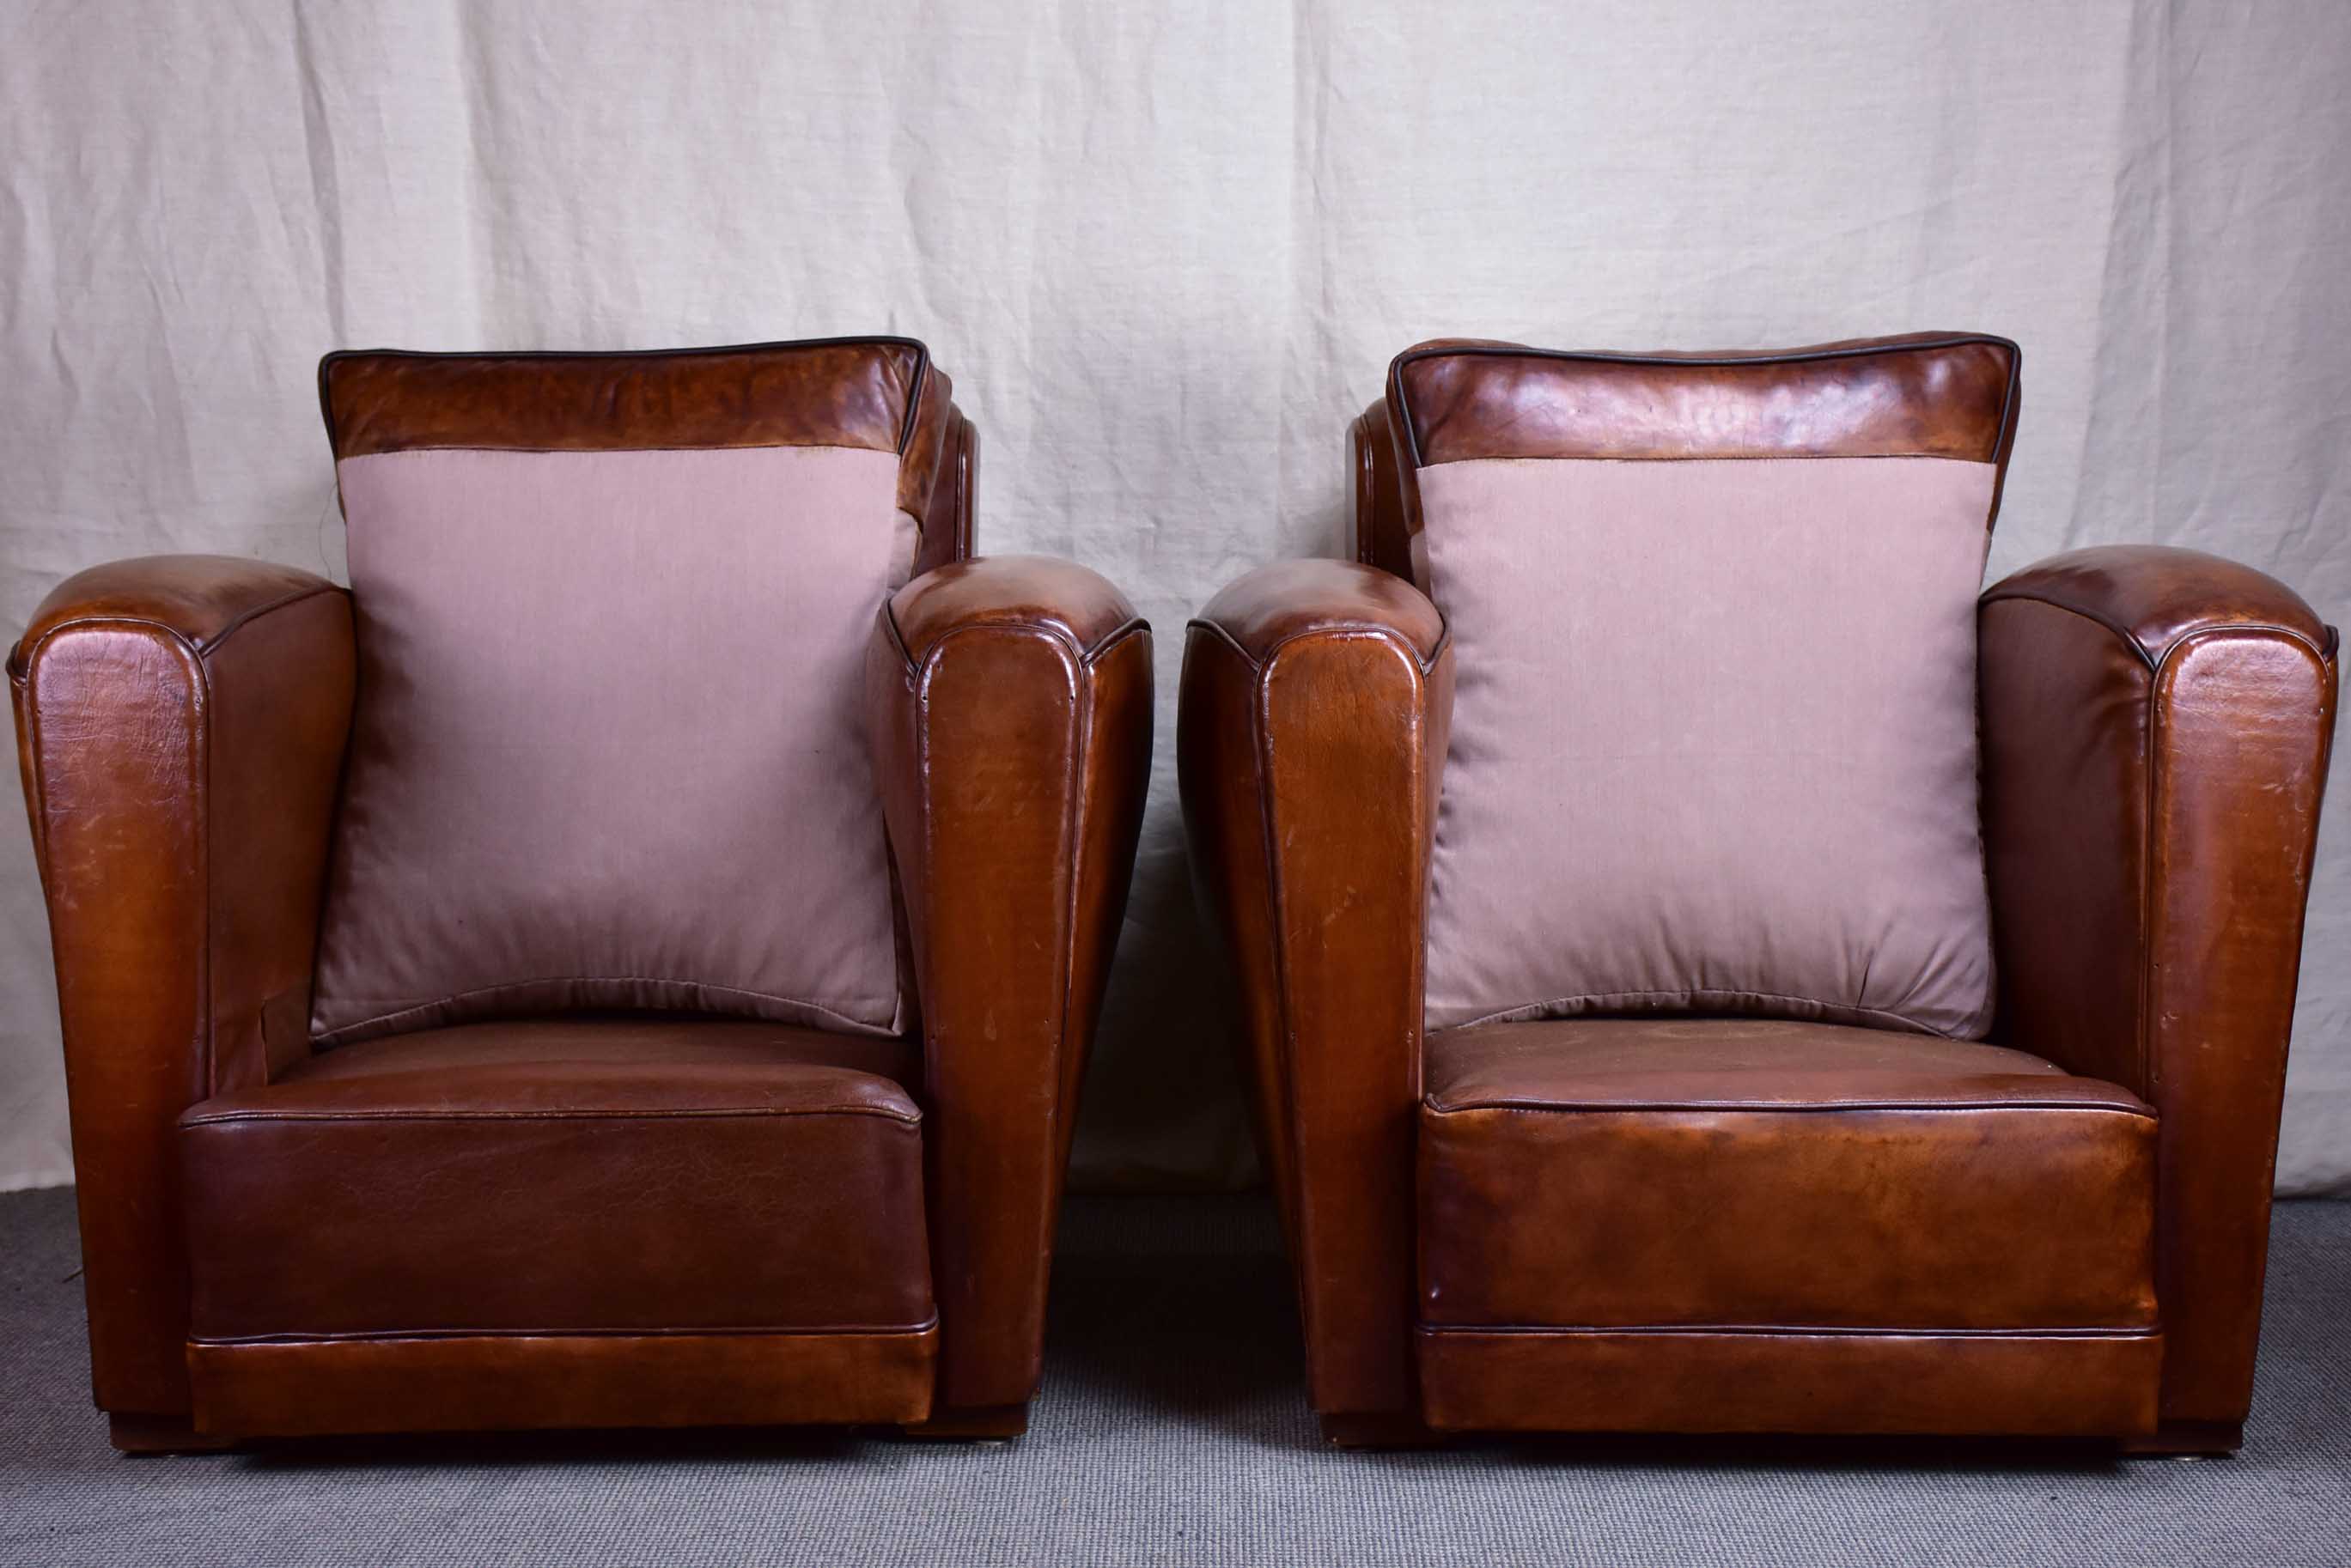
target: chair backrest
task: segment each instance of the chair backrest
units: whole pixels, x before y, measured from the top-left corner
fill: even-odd
[[[644,354],[335,354],[320,366],[320,393],[347,519],[360,664],[353,734],[330,870],[310,1023],[321,1045],[483,1017],[590,1007],[701,1010],[882,1033],[906,1024],[885,847],[864,736],[859,667],[887,596],[918,570],[969,555],[972,437],[920,343],[880,337]]]
[[[1770,354],[1617,354],[1547,351],[1490,342],[1425,343],[1393,361],[1384,405],[1393,470],[1378,467],[1374,415],[1358,422],[1359,553],[1420,585],[1445,614],[1457,660],[1456,696],[1431,871],[1427,977],[1429,1025],[1596,1012],[1710,1011],[1771,1014],[1971,1036],[1989,1023],[1992,975],[1976,782],[1974,600],[2017,417],[2017,351],[2003,338],[1928,333]]]
[[[1356,477],[1356,558],[1426,586],[1413,555],[1422,526],[1416,472],[1422,465],[1478,457],[1698,458],[1926,455],[1991,461],[1996,468],[1994,517],[2020,411],[2019,354],[2007,339],[1975,334],[1924,333],[1784,350],[1711,354],[1559,351],[1484,340],[1435,340],[1408,349],[1393,362],[1386,391],[1351,427],[1351,463]]]

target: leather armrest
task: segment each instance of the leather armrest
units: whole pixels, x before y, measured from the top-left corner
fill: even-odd
[[[1284,1214],[1305,1322],[1311,1398],[1326,1415],[1416,1411],[1409,1333],[1415,1314],[1414,1116],[1420,1091],[1425,918],[1430,847],[1451,707],[1452,658],[1438,611],[1406,581],[1359,563],[1315,560],[1270,565],[1229,586],[1205,607],[1187,637],[1179,718],[1180,775],[1196,884],[1238,967],[1260,1139]]]
[[[943,566],[900,589],[879,619],[865,664],[872,740],[909,938],[921,1016],[934,1272],[942,1316],[941,1413],[1018,1405],[1031,1395],[1040,1368],[1046,1279],[1079,1087],[1125,900],[1149,773],[1154,687],[1148,627],[1108,582],[1073,563],[1036,557],[991,557]]]
[[[186,1289],[172,1129],[182,1110],[214,1093],[266,1081],[273,1064],[307,1052],[307,1016],[330,824],[353,699],[355,652],[348,592],[295,569],[231,557],[162,556],[103,565],[66,580],[41,606],[9,662],[26,802],[48,908],[64,1039],[98,1402],[118,1413],[185,1410]]]
[[[2132,1089],[2159,1111],[2158,1291],[2167,1339],[2161,1418],[2168,1425],[2233,1427],[2248,1408],[2278,1125],[2308,884],[2337,696],[2336,637],[2294,593],[2256,570],[2194,551],[2117,545],[2069,552],[2017,573],[1986,591],[1980,609],[1985,832],[2001,999],[1995,1038]]]

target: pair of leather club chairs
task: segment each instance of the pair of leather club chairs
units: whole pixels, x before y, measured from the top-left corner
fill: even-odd
[[[1179,713],[1181,779],[1196,882],[1234,959],[1260,1142],[1294,1262],[1313,1404],[1333,1441],[1371,1445],[1477,1429],[2068,1434],[2167,1451],[2233,1449],[2251,1396],[2288,1021],[2336,686],[2336,634],[2264,575],[2181,549],[2076,550],[1976,592],[2019,410],[2012,344],[1933,335],[1740,357],[1565,354],[1464,341],[1408,350],[1353,431],[1355,559],[1271,565],[1219,593],[1189,630]],[[1127,888],[1152,744],[1150,633],[1112,586],[1070,563],[973,555],[974,431],[921,345],[883,337],[646,355],[333,355],[320,385],[350,532],[351,588],[250,559],[160,556],[84,571],[44,603],[10,661],[26,791],[51,922],[68,1073],[95,1390],[120,1449],[170,1451],[285,1435],[503,1428],[857,1422],[976,1438],[1024,1430],[1075,1100]]]

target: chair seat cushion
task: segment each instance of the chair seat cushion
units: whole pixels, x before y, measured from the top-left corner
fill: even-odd
[[[465,1026],[352,1045],[311,1058],[267,1086],[220,1096],[192,1107],[180,1123],[193,1289],[192,1334],[200,1340],[438,1334],[918,1330],[935,1318],[923,1207],[921,1114],[902,1084],[910,1066],[903,1044],[751,1021],[552,1019]]]
[[[1437,1035],[1427,1044],[1419,1135],[1421,1322],[1428,1327],[1752,1327],[1994,1333],[2151,1329],[2156,1113],[2129,1092],[2001,1046],[1823,1024],[1771,1021],[1596,1019],[1490,1025]]]

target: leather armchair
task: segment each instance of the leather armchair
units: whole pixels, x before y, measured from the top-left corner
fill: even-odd
[[[2141,546],[2072,551],[1986,589],[1979,619],[1982,807],[2001,1001],[1985,1051],[2034,1057],[2047,1103],[2016,1109],[2021,1148],[2104,1181],[2131,1156],[2098,1143],[2132,1117],[2155,1118],[2152,1261],[2113,1262],[2110,1298],[2152,1295],[2154,1321],[2126,1331],[1934,1332],[2003,1298],[2000,1243],[1970,1259],[1921,1233],[1917,1260],[1978,1305],[1897,1334],[1734,1317],[1711,1293],[1707,1219],[1655,1194],[1681,1170],[1666,1123],[1710,1127],[1724,1084],[1706,1070],[1707,1021],[1680,1020],[1682,1072],[1643,1072],[1635,1023],[1613,1114],[1574,1133],[1479,1131],[1464,1106],[1578,1106],[1554,1041],[1593,1046],[1581,1022],[1425,1030],[1424,982],[1432,845],[1453,717],[1454,649],[1427,586],[1415,465],[1393,370],[1388,389],[1351,427],[1355,561],[1293,561],[1257,569],[1216,595],[1188,628],[1179,715],[1180,776],[1197,890],[1236,966],[1259,1141],[1286,1229],[1306,1337],[1310,1397],[1331,1441],[1353,1446],[1429,1440],[1458,1429],[2090,1434],[2155,1452],[2233,1449],[2250,1405],[2278,1116],[2311,858],[2335,711],[2338,638],[2293,592],[2256,571],[2190,551]],[[1551,456],[1568,421],[1578,455],[1632,457],[1834,453],[1852,420],[1897,421],[1903,441],[1946,441],[1899,351],[1925,338],[1789,355],[1741,358],[1600,356],[1611,372],[1557,402],[1499,369],[1437,412]],[[1543,1270],[1578,1268],[1677,1307],[1643,1327],[1593,1329],[1513,1316]],[[1791,1226],[1780,1276],[1898,1294],[1876,1260],[1852,1260],[1831,1231]],[[1833,1168],[1835,1118],[1795,1116],[1764,1169]],[[1837,1069],[1819,1064],[1768,1109],[1833,1108]],[[1965,1157],[1895,1198],[1929,1234],[1937,1184],[1969,1180]],[[1472,1240],[1517,1210],[1540,1247],[1480,1257]],[[2058,1220],[2013,1215],[2015,1257],[2071,1245]],[[1981,439],[2003,472],[2016,420],[2013,382]],[[1929,1137],[1924,1116],[1873,1124],[1869,1137]],[[1636,1221],[1586,1225],[1592,1203],[1626,1207]],[[1819,1033],[1774,1023],[1800,1057]],[[1479,1072],[1515,1050],[1507,1084]],[[1436,1277],[1479,1300],[1432,1299]],[[1486,1305],[1494,1333],[1458,1332]]]
[[[1147,774],[1152,704],[1148,628],[1108,582],[1065,561],[972,556],[975,435],[934,370],[910,410],[902,506],[921,526],[915,576],[881,607],[866,650],[862,693],[913,1005],[900,1039],[674,1011],[500,1017],[319,1050],[308,1020],[360,682],[365,598],[304,571],[225,556],[164,556],[99,566],[64,581],[41,607],[8,662],[28,809],[52,926],[68,1079],[95,1395],[121,1450],[175,1450],[302,1433],[554,1427],[859,1422],[946,1437],[1018,1435],[1040,1376],[1043,1302],[1072,1112],[1124,901]],[[524,426],[622,406],[662,356],[417,358],[413,364]],[[759,394],[780,421],[833,419],[849,395],[813,376]],[[660,418],[751,418],[724,397],[699,404],[673,389],[645,401]],[[547,371],[547,400],[516,400],[516,377]],[[613,377],[567,404],[563,385]]]

